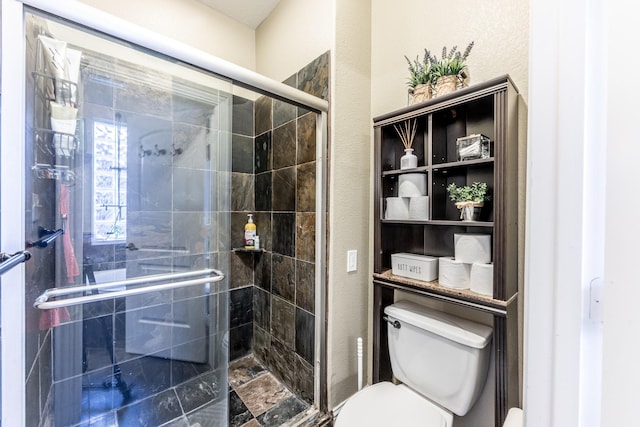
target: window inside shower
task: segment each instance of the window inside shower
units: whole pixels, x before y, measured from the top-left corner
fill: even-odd
[[[95,121],[93,127],[93,178],[93,201],[92,244],[106,243],[125,242],[127,226],[126,218],[127,182],[127,127],[120,122],[110,123]]]

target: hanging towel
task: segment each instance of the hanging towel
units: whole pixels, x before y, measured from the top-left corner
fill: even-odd
[[[71,231],[69,223],[69,198],[70,198],[68,186],[65,184],[60,184],[60,213],[65,223],[63,227],[65,231],[62,236],[63,242],[63,249],[67,275],[68,283],[75,283],[75,277],[80,276],[80,272],[75,253],[71,240]]]
[[[62,217],[64,233],[62,234],[63,244],[63,249],[67,275],[67,279],[69,283],[74,283],[74,278],[80,275],[79,267],[75,255],[74,249],[70,238],[71,232],[68,221],[69,209],[69,189],[67,185],[61,183],[60,188],[60,213]],[[62,307],[46,310],[44,310],[40,313],[39,324],[39,330],[48,330],[65,322],[70,320],[70,313],[66,307]]]
[[[70,313],[66,307],[43,310],[40,315],[39,324],[39,329],[42,331],[50,329],[63,323],[70,321]]]

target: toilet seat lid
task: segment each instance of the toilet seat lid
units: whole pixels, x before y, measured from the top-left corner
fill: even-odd
[[[398,385],[388,382],[382,382],[365,388],[350,398],[339,411],[334,427],[381,427],[398,426],[452,427],[453,415],[449,412],[415,392],[403,384]]]

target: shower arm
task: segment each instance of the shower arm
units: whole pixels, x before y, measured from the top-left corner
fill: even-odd
[[[85,286],[78,286],[58,288],[50,288],[44,291],[35,301],[33,306],[38,309],[50,309],[73,306],[87,303],[101,301],[118,297],[124,297],[179,288],[221,281],[225,276],[221,271],[214,269],[206,269],[196,271],[145,276],[132,279]],[[203,275],[209,276],[200,278],[146,286],[128,289],[112,290],[126,286],[188,278]],[[94,290],[101,290],[105,292],[49,301],[49,299]]]

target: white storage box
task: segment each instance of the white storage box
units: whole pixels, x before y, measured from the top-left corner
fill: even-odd
[[[391,254],[392,266],[392,274],[413,279],[424,281],[432,281],[438,279],[438,259],[434,257],[407,253]]]

